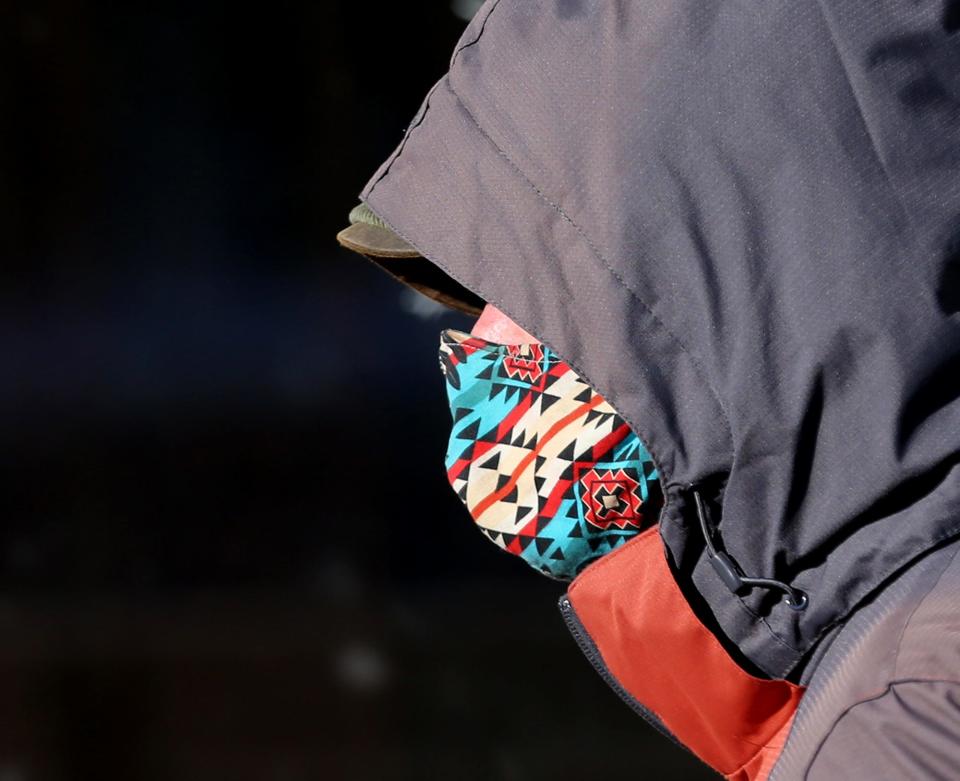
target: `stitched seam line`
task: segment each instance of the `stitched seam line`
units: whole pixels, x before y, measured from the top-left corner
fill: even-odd
[[[603,266],[634,299],[649,312],[652,317],[688,356],[701,375],[705,376],[702,368],[680,340],[622,278],[612,269],[607,261],[580,228],[560,207],[549,200],[487,133],[453,87],[447,75],[445,84],[482,137],[502,156],[544,203],[556,211],[565,219],[601,262]],[[664,470],[656,453],[660,447],[644,434],[634,421],[617,409],[617,411],[643,441],[662,479],[664,490],[664,503],[658,516],[658,526],[665,519],[682,530],[685,526],[668,512],[672,507],[666,486],[674,485],[671,474]],[[801,651],[778,635],[768,621],[750,608],[739,595],[733,595],[740,608],[751,618],[754,625],[760,625],[775,642],[795,655]],[[732,448],[732,428],[728,416],[718,396],[710,384],[704,383],[712,394],[723,417],[731,442],[730,459],[732,464],[734,452]],[[531,333],[535,330],[528,326],[522,318],[515,317],[513,313],[486,295],[480,296],[496,305],[523,328]],[[564,360],[589,384],[596,389],[596,385],[577,363],[564,356]],[[458,279],[444,263],[430,256],[430,261],[441,268],[453,278]],[[415,243],[390,224],[391,229],[416,248]],[[429,108],[429,95],[425,101],[426,107],[417,125],[423,121]],[[368,197],[386,174],[386,171],[369,190]],[[612,394],[606,397],[616,409],[616,401]],[[547,347],[562,355],[549,344],[544,342]],[[402,146],[394,160],[403,152]]]
[[[460,106],[471,120],[477,129],[541,199],[571,225],[601,263],[614,278],[639,304],[645,308],[659,325],[688,356],[713,397],[722,416],[731,441],[730,458],[731,465],[734,459],[732,425],[718,394],[706,379],[706,374],[698,361],[684,344],[612,267],[608,261],[580,227],[564,211],[560,205],[550,200],[500,146],[487,133],[452,85],[448,82],[448,87]],[[779,636],[766,619],[751,609],[739,595],[733,595],[739,605],[755,622],[759,622],[776,642],[796,655],[801,649],[796,648]],[[664,517],[668,502],[664,491],[665,500],[658,521]],[[669,520],[683,529],[683,525],[668,516]],[[589,379],[584,375],[571,363],[570,365],[590,383]],[[648,450],[653,458],[653,453],[648,444]],[[661,475],[660,465],[654,460]]]
[[[416,249],[425,258],[442,270],[453,279],[502,311],[512,320],[531,334],[536,330],[521,315],[517,315],[497,297],[487,294],[481,286],[470,287],[444,262],[421,250],[410,237],[378,214],[377,216],[395,233]],[[664,498],[657,521],[658,526],[665,516],[668,507],[672,507],[669,496],[669,488],[677,485],[668,471],[664,469],[658,455],[659,449],[659,441],[645,433],[645,429],[616,407],[615,399],[611,396],[604,396],[644,444],[655,466],[663,488]],[[584,381],[598,392],[596,383],[592,381],[589,375],[573,360],[563,357],[563,359]],[[544,346],[557,355],[562,357],[560,352],[551,343],[540,340]],[[382,177],[380,177],[369,190],[367,198],[372,194]],[[602,558],[608,558],[630,542],[620,546]],[[669,517],[671,523],[682,528],[682,524]],[[361,198],[373,212],[377,213],[365,199]]]
[[[911,549],[909,553],[893,566],[885,571],[883,575],[874,581],[872,587],[860,595],[847,611],[828,624],[800,649],[796,650],[804,651],[812,647],[828,632],[834,627],[844,622],[857,608],[860,604],[873,590],[886,581],[896,572],[905,567],[916,566],[919,562],[910,563],[917,557],[939,544],[960,534],[960,524],[948,529],[942,534],[929,541],[925,546],[917,546]],[[783,678],[790,669],[789,667],[779,674]]]
[[[809,778],[809,774],[824,746],[841,720],[859,705],[866,704],[880,699],[892,692],[895,687],[904,684],[931,683],[945,683],[953,685],[960,685],[960,680],[933,678],[911,678],[897,680],[889,682],[884,690],[875,695],[854,702],[842,711],[833,721],[829,730],[818,744],[809,762],[805,768],[803,777],[804,781]]]
[[[724,421],[731,444],[730,453],[731,464],[734,456],[732,426],[728,415],[718,393],[707,379],[707,375],[700,363],[685,345],[643,299],[637,293],[612,266],[578,224],[572,220],[559,204],[552,201],[545,194],[489,135],[480,124],[473,113],[449,82],[448,86],[458,103],[479,131],[497,151],[545,203],[569,223],[606,270],[650,315],[688,357],[716,402],[719,411]]]
[[[903,639],[910,624],[913,619],[915,614],[934,590],[935,590],[942,580],[945,574],[956,558],[960,550],[958,548],[945,564],[938,576],[935,582],[917,602],[914,606],[902,627],[897,640],[896,650],[893,662],[892,671],[894,676],[896,676]]]
[[[406,129],[403,137],[389,159],[384,168],[382,173],[372,183],[369,188],[369,193],[372,193],[381,180],[386,177],[395,162],[403,152],[407,142],[413,131],[422,123],[426,116],[429,106],[430,97],[437,88],[443,81],[445,77],[440,77],[430,89],[424,98],[418,111],[411,120],[411,124]]]
[[[476,44],[480,39],[484,31],[485,26],[490,16],[499,4],[500,0],[495,0],[491,6],[487,9],[485,17],[481,21],[479,30],[473,40],[456,49],[451,59],[449,68],[452,68],[462,51],[467,48]]]
[[[487,294],[480,285],[471,288],[444,262],[425,252],[407,235],[380,215],[376,215],[395,233],[416,249],[425,258],[442,270],[453,279],[502,311],[512,320],[529,333],[533,333],[536,329],[531,326],[522,315],[517,315],[497,297]],[[620,416],[624,420],[643,442],[655,466],[663,487],[664,499],[657,521],[659,526],[671,504],[669,496],[669,488],[677,485],[668,471],[664,469],[658,455],[659,449],[659,441],[652,438],[632,419],[616,407],[615,399],[611,396],[605,396]],[[560,352],[551,344],[540,339],[542,344],[565,361],[584,381],[598,392],[596,384],[577,362],[562,356]],[[380,176],[373,184],[366,195],[368,199],[384,176]],[[366,199],[361,198],[374,213],[376,212]],[[669,520],[673,524],[682,527],[672,516]],[[605,559],[625,546],[621,546],[603,558]]]

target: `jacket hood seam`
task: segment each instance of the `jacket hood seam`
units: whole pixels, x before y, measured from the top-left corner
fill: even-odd
[[[481,134],[510,165],[545,204],[558,213],[573,229],[616,282],[631,295],[633,299],[645,309],[659,326],[689,358],[713,398],[722,417],[728,434],[730,461],[732,466],[735,454],[732,424],[724,405],[700,361],[652,308],[623,278],[594,244],[583,229],[567,214],[559,204],[552,201],[493,139],[478,121],[472,110],[469,108],[448,78],[448,87],[456,100]]]
[[[430,109],[430,98],[438,86],[444,82],[458,104],[482,137],[510,166],[545,205],[558,214],[570,225],[603,267],[632,298],[649,313],[653,320],[688,357],[717,407],[727,433],[729,466],[733,465],[735,454],[732,424],[717,391],[706,379],[707,375],[701,363],[655,312],[611,266],[607,260],[582,229],[560,206],[549,199],[484,129],[453,87],[447,74],[436,83],[428,94],[414,124],[409,129],[408,136],[423,123]],[[668,488],[678,489],[683,486],[661,468],[659,440],[655,442],[643,434],[634,421],[623,413],[616,401],[616,393],[602,393],[644,443],[661,477],[664,490],[664,503],[658,516],[658,523],[662,531],[664,519],[680,530],[689,531],[688,526],[678,517],[667,514],[676,502],[671,502]],[[366,198],[361,194],[360,199],[398,235],[416,249],[424,257],[472,292],[497,306],[525,330],[540,337],[537,328],[530,327],[523,317],[515,317],[509,307],[501,306],[496,298],[486,295],[481,285],[466,284],[444,263],[426,254],[403,232],[399,230],[380,214],[367,200],[386,176],[386,170],[367,188]],[[792,646],[774,630],[767,620],[752,610],[739,595],[732,595],[739,608],[751,619],[751,623],[795,657],[803,651]],[[595,383],[582,371],[578,361],[570,358],[562,351],[554,350],[590,385],[596,389]],[[406,137],[390,160],[389,167],[401,156],[406,145]],[[659,531],[665,549],[669,548]],[[731,637],[730,641],[739,646],[739,642]],[[548,341],[543,344],[554,349]],[[699,591],[691,581],[691,587]]]

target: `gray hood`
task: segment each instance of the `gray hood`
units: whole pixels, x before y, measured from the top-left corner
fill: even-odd
[[[666,496],[659,528],[678,581],[692,605],[728,647],[771,676],[788,675],[828,630],[910,561],[960,532],[960,39],[956,3],[855,0],[607,2],[487,0],[463,34],[446,72],[429,91],[399,145],[368,182],[359,196],[391,229],[465,288],[495,305],[560,354],[624,416],[655,459]],[[687,486],[700,485],[716,538],[747,575],[780,579],[808,594],[808,607],[796,612],[765,588],[734,595],[710,566]]]

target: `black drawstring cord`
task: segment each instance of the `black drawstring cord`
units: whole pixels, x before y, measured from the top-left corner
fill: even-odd
[[[725,552],[716,550],[706,520],[702,502],[699,492],[691,486],[702,533],[706,542],[710,563],[724,583],[733,593],[738,594],[746,588],[758,587],[781,591],[786,595],[784,603],[793,610],[802,611],[807,607],[808,598],[805,593],[781,581],[766,578],[748,577],[742,575],[735,561]]]

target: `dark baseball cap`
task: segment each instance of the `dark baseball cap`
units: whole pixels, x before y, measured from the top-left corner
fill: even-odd
[[[340,245],[362,255],[396,279],[424,295],[450,308],[473,315],[479,315],[484,307],[484,301],[450,277],[432,262],[425,258],[413,247],[389,228],[367,205],[361,202],[349,212],[348,218],[350,225],[339,232],[336,237]]]

